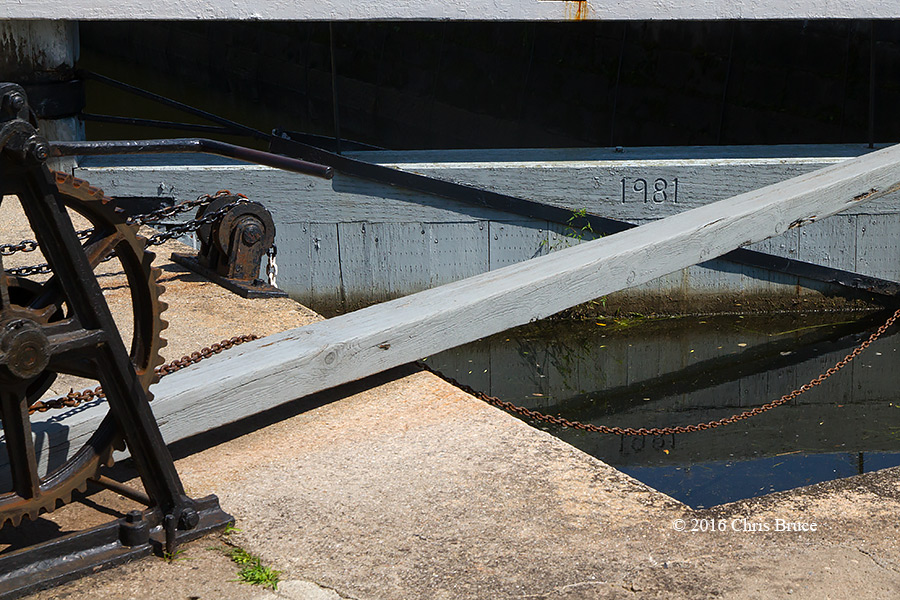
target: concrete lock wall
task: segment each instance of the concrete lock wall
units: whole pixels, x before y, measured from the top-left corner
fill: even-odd
[[[331,315],[481,273],[592,239],[592,232],[437,198],[338,174],[332,181],[317,180],[261,167],[208,158],[170,156],[85,160],[76,173],[115,196],[167,198],[178,202],[225,187],[262,202],[273,214],[277,228],[279,286],[303,303]],[[494,190],[561,207],[641,223],[716,201],[826,166],[868,151],[864,145],[806,146],[625,149],[360,152],[353,156],[403,169]],[[673,312],[711,310],[762,302],[761,308],[788,308],[810,301],[827,304],[828,286],[715,260],[677,272],[603,299],[611,306],[628,310],[668,310]],[[900,222],[900,198],[895,193],[807,227],[790,229],[786,234],[752,246],[767,252],[892,280],[900,280],[896,235]]]

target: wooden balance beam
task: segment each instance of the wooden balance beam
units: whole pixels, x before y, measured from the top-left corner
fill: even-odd
[[[900,189],[900,144],[773,185],[671,216],[642,226],[479,275],[272,336],[242,346],[167,377],[153,388],[156,399],[151,406],[168,444],[225,425],[285,403],[393,368],[459,345],[542,318],[590,300],[656,278],[821,219]],[[32,425],[41,440],[41,460],[45,465],[48,456],[82,446],[107,409],[101,405],[61,418],[59,414]]]

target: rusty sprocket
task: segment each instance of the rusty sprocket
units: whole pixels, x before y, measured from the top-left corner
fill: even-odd
[[[146,240],[138,235],[136,226],[127,224],[125,214],[100,190],[70,175],[55,173],[55,179],[60,199],[75,219],[86,220],[94,230],[81,244],[96,275],[109,282],[107,294],[127,294],[130,298],[132,319],[126,327],[118,326],[127,346],[131,335],[130,356],[145,392],[158,377],[154,369],[163,362],[160,351],[166,344],[161,334],[168,324],[160,317],[167,305],[158,298],[165,288],[157,283],[159,270],[151,266],[154,254],[146,250]],[[33,448],[25,461],[19,452],[16,457],[8,450],[9,462],[0,452],[0,462],[7,462],[6,468],[0,467],[0,528],[9,522],[16,526],[24,516],[33,519],[70,501],[73,491],[85,489],[87,480],[97,475],[101,466],[111,464],[113,450],[124,446],[112,415],[108,414],[84,445],[55,462],[55,456],[43,461],[55,465],[30,486],[10,485],[8,481],[16,479],[14,472],[32,472],[31,479],[42,461]],[[0,272],[6,280],[11,304],[6,311],[44,326],[67,317],[70,308],[61,287],[52,275],[42,280],[16,277]],[[35,378],[24,392],[24,407],[29,406],[51,388],[58,374],[48,369]],[[0,322],[10,315],[0,315]]]

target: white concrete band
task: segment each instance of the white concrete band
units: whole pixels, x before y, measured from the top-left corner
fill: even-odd
[[[714,20],[799,19],[891,19],[900,17],[900,3],[889,0],[723,0],[634,0],[628,3],[617,0],[586,0],[582,2],[562,0],[408,0],[401,2],[386,2],[375,0],[159,0],[152,2],[141,0],[15,0],[0,3],[0,19],[143,20],[321,20],[429,20],[496,21],[518,20],[537,21],[598,20]]]

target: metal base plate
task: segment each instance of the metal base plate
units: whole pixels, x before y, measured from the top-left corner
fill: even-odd
[[[127,547],[123,542],[123,530],[129,526],[124,518],[100,526],[66,535],[59,538],[0,555],[0,600],[11,600],[76,579],[83,576],[146,556],[154,552],[161,554],[165,544],[165,533],[160,525],[161,516],[157,510],[151,509],[143,512],[143,518],[150,526],[144,539]],[[191,530],[177,532],[176,537],[178,544],[193,540],[233,522],[234,518],[220,509],[217,496],[211,495],[194,502],[200,517],[199,525]]]
[[[173,253],[171,257],[174,262],[180,264],[231,291],[245,298],[263,298],[288,297],[287,293],[280,289],[258,280],[251,283],[244,281],[226,278],[199,263],[195,255]]]

